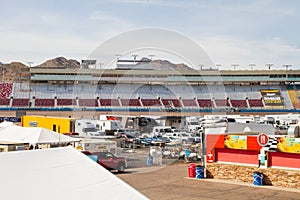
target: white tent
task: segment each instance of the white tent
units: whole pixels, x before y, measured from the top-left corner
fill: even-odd
[[[86,156],[72,147],[65,147],[27,151],[4,152],[0,154],[0,174],[1,180],[0,184],[1,192],[1,199],[19,200],[19,199],[42,200],[83,200],[102,199],[117,200],[121,199],[126,200],[131,200],[148,199],[126,183]]]
[[[5,128],[0,129],[0,141],[17,142],[35,144],[43,144],[58,143],[75,142],[80,140],[75,138],[74,138],[52,131],[44,128],[36,127],[23,127],[14,125],[11,125],[7,126],[3,127]]]

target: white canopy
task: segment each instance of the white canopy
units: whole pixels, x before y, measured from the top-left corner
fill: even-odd
[[[20,200],[18,199],[43,200],[83,200],[102,199],[117,200],[121,199],[126,200],[148,199],[126,183],[86,156],[72,147],[66,147],[26,151],[4,152],[0,153],[0,174],[1,180],[0,184],[1,192],[1,199]]]
[[[36,127],[24,127],[13,125],[9,125],[0,129],[0,141],[18,142],[22,143],[39,144],[60,143],[71,142],[75,142],[80,140],[75,138],[74,138],[52,131],[44,128]]]

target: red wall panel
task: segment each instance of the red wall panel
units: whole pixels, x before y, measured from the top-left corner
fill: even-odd
[[[285,167],[292,168],[300,168],[300,154],[285,153],[279,152],[270,152],[268,153],[269,159],[269,166]]]
[[[207,134],[209,135],[206,135],[206,144],[207,152],[208,152],[215,148],[224,148],[224,135],[211,134]]]
[[[223,148],[219,148],[215,149],[215,159],[216,161],[237,163],[250,164],[257,164],[258,166],[258,151],[243,150],[231,149],[226,148],[222,149]]]
[[[259,151],[262,147],[258,144],[257,140],[257,136],[247,136],[247,149],[250,150],[255,150]]]

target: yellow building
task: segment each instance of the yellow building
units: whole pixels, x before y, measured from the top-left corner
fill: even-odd
[[[58,117],[40,116],[22,116],[21,119],[21,125],[25,127],[41,127],[60,133],[74,133],[75,131],[75,118],[62,118]]]

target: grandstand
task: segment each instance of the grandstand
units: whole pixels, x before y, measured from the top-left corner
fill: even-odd
[[[284,112],[297,111],[300,107],[300,85],[298,85],[300,78],[300,71],[290,70],[289,71],[279,70],[274,71],[268,70],[258,70],[252,71],[244,70],[230,70],[224,71],[208,70],[201,71],[191,70],[174,71],[170,70],[145,70],[137,69],[133,70],[123,69],[81,69],[77,71],[73,69],[52,69],[30,68],[30,80],[13,83],[0,83],[0,109],[5,110],[14,110],[18,109],[27,110],[51,109],[58,110],[66,108],[71,109],[85,109],[99,111],[123,110],[148,111],[154,110],[158,111],[189,112],[204,112],[218,110],[237,112],[267,112],[276,110]]]

